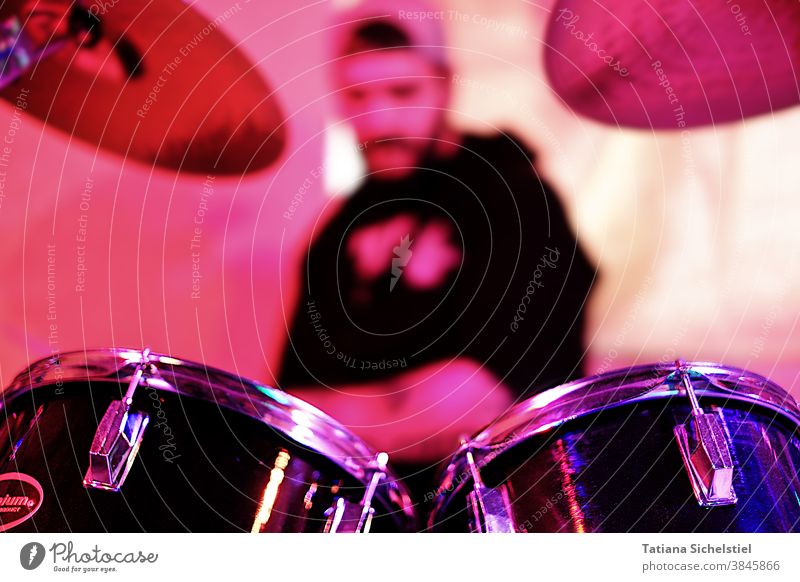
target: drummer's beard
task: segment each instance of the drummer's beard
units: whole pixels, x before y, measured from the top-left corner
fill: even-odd
[[[427,167],[432,162],[436,141],[429,138],[416,138],[404,136],[384,136],[364,142],[364,155],[367,167],[371,178],[382,180],[394,180],[404,178],[414,173],[417,169]]]

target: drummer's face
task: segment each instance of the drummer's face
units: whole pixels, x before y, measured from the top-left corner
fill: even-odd
[[[449,97],[449,77],[438,67],[413,50],[398,49],[350,56],[340,61],[336,68],[336,78],[339,88],[340,109],[343,116],[354,128],[369,171],[378,179],[395,179],[410,174],[433,147],[444,126]]]

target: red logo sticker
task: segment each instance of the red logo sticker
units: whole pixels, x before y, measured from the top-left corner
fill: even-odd
[[[0,474],[0,532],[7,531],[29,519],[34,515],[41,505],[43,500],[43,489],[37,480],[30,476],[22,473],[11,472]]]

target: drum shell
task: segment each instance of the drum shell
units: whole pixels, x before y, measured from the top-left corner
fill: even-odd
[[[100,419],[111,402],[121,397],[128,385],[119,382],[85,380],[40,386],[16,394],[0,407],[0,474],[22,473],[42,485],[42,506],[28,519],[10,530],[16,532],[250,532],[263,501],[268,482],[277,478],[280,484],[269,518],[260,531],[301,532],[322,532],[328,521],[325,513],[339,496],[356,508],[364,495],[365,484],[324,455],[302,445],[260,419],[209,401],[172,391],[141,386],[135,397],[132,409],[149,415],[150,421],[128,477],[118,492],[86,488],[82,483],[88,467],[90,446]],[[370,531],[401,531],[412,525],[407,514],[394,505],[375,498],[376,514]],[[273,472],[279,455],[289,461],[277,474]]]
[[[624,403],[571,419],[506,447],[495,450],[480,472],[485,485],[504,491],[515,530],[519,532],[782,532],[800,531],[800,430],[793,420],[757,404],[725,399],[703,399],[708,411],[720,410],[728,428],[734,463],[734,488],[738,498],[736,505],[702,508],[694,496],[673,431],[675,425],[686,422],[692,411],[685,397],[675,396]],[[451,466],[462,467],[444,483],[428,525],[435,531],[469,531],[466,496],[473,488],[472,478],[457,459]]]

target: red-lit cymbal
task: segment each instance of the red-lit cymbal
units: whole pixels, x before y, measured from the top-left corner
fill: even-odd
[[[800,3],[796,0],[654,0],[647,2],[623,0],[557,0],[546,34],[545,65],[551,85],[566,104],[581,114],[610,124],[671,129],[737,120],[800,103]]]
[[[260,170],[275,161],[285,145],[281,114],[274,95],[256,68],[221,31],[227,19],[237,17],[238,2],[225,13],[207,18],[179,0],[99,0],[89,4],[82,0],[83,6],[100,18],[100,39],[95,46],[79,48],[77,39],[70,38],[0,93],[4,99],[16,103],[20,94],[24,95],[28,111],[53,127],[126,157],[147,163],[193,173],[236,174]],[[25,30],[41,37],[43,16],[29,17],[30,9],[38,2],[7,1],[0,12],[3,18],[19,14]],[[58,28],[63,34],[64,22]]]

